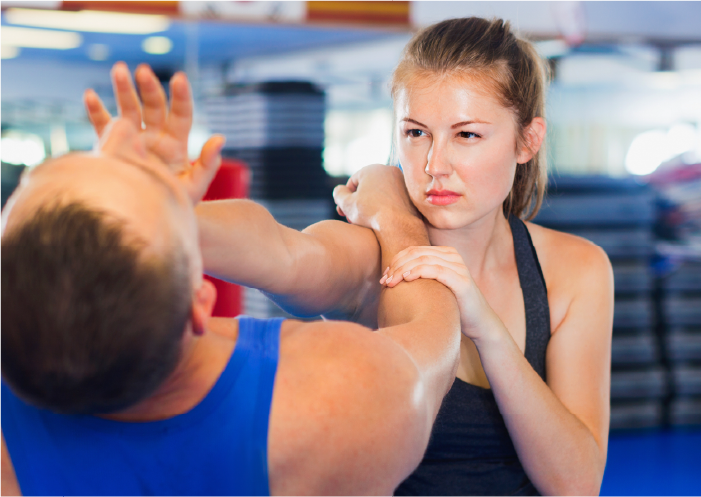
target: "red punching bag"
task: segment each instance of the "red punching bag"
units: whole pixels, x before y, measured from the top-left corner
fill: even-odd
[[[205,201],[247,197],[250,181],[250,172],[243,162],[230,159],[224,159],[218,172],[203,199]],[[214,317],[234,317],[243,313],[243,289],[239,286],[205,275],[207,279],[213,283],[217,291],[217,298],[213,312]]]

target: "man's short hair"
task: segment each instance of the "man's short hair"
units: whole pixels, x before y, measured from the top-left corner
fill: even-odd
[[[189,260],[181,244],[175,243],[164,255],[145,250],[148,244],[126,231],[123,223],[80,202],[75,201],[42,208],[22,225],[5,234],[2,241],[2,376],[15,393],[30,403],[56,412],[90,414],[114,412],[134,404],[152,394],[174,370],[180,358],[183,334],[190,316],[192,289]]]

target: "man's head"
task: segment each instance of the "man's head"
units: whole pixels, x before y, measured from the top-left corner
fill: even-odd
[[[127,122],[119,119],[103,141],[100,154],[71,154],[39,166],[25,176],[3,213],[2,264],[2,372],[4,380],[26,401],[55,411],[71,413],[105,413],[128,407],[151,395],[177,367],[188,335],[201,332],[215,295],[212,287],[202,279],[202,261],[197,245],[196,225],[191,203],[174,178],[140,148],[137,130]]]

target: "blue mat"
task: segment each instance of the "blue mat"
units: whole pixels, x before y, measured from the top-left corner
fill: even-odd
[[[634,432],[612,432],[609,441],[607,464],[601,490],[601,495],[701,495],[701,428],[697,427],[693,429],[682,429]]]

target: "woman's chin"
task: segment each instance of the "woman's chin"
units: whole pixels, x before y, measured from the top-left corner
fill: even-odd
[[[434,228],[444,230],[451,230],[458,229],[470,224],[469,216],[466,216],[463,212],[462,214],[446,212],[447,211],[439,212],[432,211],[434,212],[423,212],[424,217],[429,225]]]

